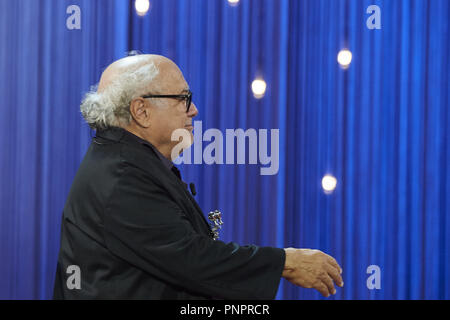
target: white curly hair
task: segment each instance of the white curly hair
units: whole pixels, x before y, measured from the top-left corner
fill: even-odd
[[[138,67],[134,69],[132,68],[121,74],[111,83],[101,91],[97,92],[98,84],[91,87],[90,91],[86,93],[81,103],[80,108],[83,117],[90,127],[95,130],[102,129],[112,126],[118,126],[120,127],[128,125],[132,119],[130,111],[130,102],[141,95],[146,94],[145,90],[156,76],[159,74],[159,70],[153,62],[149,63]]]

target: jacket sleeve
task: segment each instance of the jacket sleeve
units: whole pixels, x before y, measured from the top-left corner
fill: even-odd
[[[268,247],[260,247],[253,245],[241,246],[233,242],[225,243],[200,234],[195,231],[186,216],[162,187],[157,184],[149,175],[135,167],[126,167],[113,190],[105,211],[104,222],[106,245],[111,252],[148,273],[167,282],[204,295],[225,299],[273,299],[277,291],[285,261],[285,253],[283,249]]]

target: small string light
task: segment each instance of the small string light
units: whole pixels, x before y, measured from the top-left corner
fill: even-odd
[[[337,60],[341,67],[345,69],[348,68],[352,60],[352,52],[347,49],[343,49],[338,53]]]
[[[143,16],[148,12],[150,7],[150,3],[149,0],[136,0],[135,3],[135,7],[136,11],[139,16]]]
[[[261,79],[255,79],[252,83],[251,87],[252,87],[253,94],[255,98],[259,99],[263,97],[265,93],[266,89],[267,86],[265,81]]]
[[[327,174],[322,179],[322,187],[325,193],[328,194],[332,193],[335,189],[337,184],[337,181],[335,177]]]

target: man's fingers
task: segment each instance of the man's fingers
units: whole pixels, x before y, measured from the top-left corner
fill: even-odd
[[[329,297],[329,295],[330,295],[327,287],[323,282],[319,282],[316,286],[313,287],[318,291],[325,297]]]
[[[342,269],[334,258],[328,255],[326,256],[328,256],[328,260],[329,264],[330,264],[335,268],[336,268],[339,273],[342,273]]]
[[[340,274],[336,269],[331,266],[327,266],[327,271],[329,275],[334,281],[338,286],[342,287],[343,285],[343,280]]]
[[[331,294],[335,294],[336,293],[336,289],[335,288],[332,279],[327,275],[329,274],[325,274],[321,280],[325,284],[327,288],[329,293]]]

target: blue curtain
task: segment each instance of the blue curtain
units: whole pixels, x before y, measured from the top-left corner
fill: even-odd
[[[450,299],[450,233],[449,110],[449,21],[450,3],[446,0],[332,0],[242,0],[234,7],[225,0],[152,0],[150,10],[143,18],[136,14],[133,0],[84,0],[0,0],[0,244],[0,299],[47,299],[51,297],[58,250],[61,214],[72,180],[94,133],[83,121],[78,108],[83,93],[96,83],[105,67],[131,50],[166,55],[179,65],[193,92],[203,131],[215,127],[225,135],[227,129],[268,129],[269,142],[272,129],[279,129],[279,169],[276,175],[260,175],[261,164],[227,164],[222,165],[184,164],[180,166],[185,181],[195,183],[198,191],[197,199],[204,211],[219,209],[225,214],[221,240],[284,247],[316,248],[334,256],[343,267],[345,286],[331,299]],[[277,299],[321,299],[315,291],[295,287],[282,279]],[[373,3],[381,8],[381,30],[368,30],[366,8]],[[69,30],[66,26],[69,5],[78,5],[81,11],[81,29]],[[369,265],[380,266],[381,288],[370,290],[367,286]],[[267,89],[263,99],[254,99],[250,83],[257,77],[265,79]],[[336,60],[337,54],[345,47],[354,55],[349,68],[342,70]],[[337,178],[337,186],[333,193],[325,194],[320,183],[326,173]],[[211,142],[203,141],[203,149]]]

